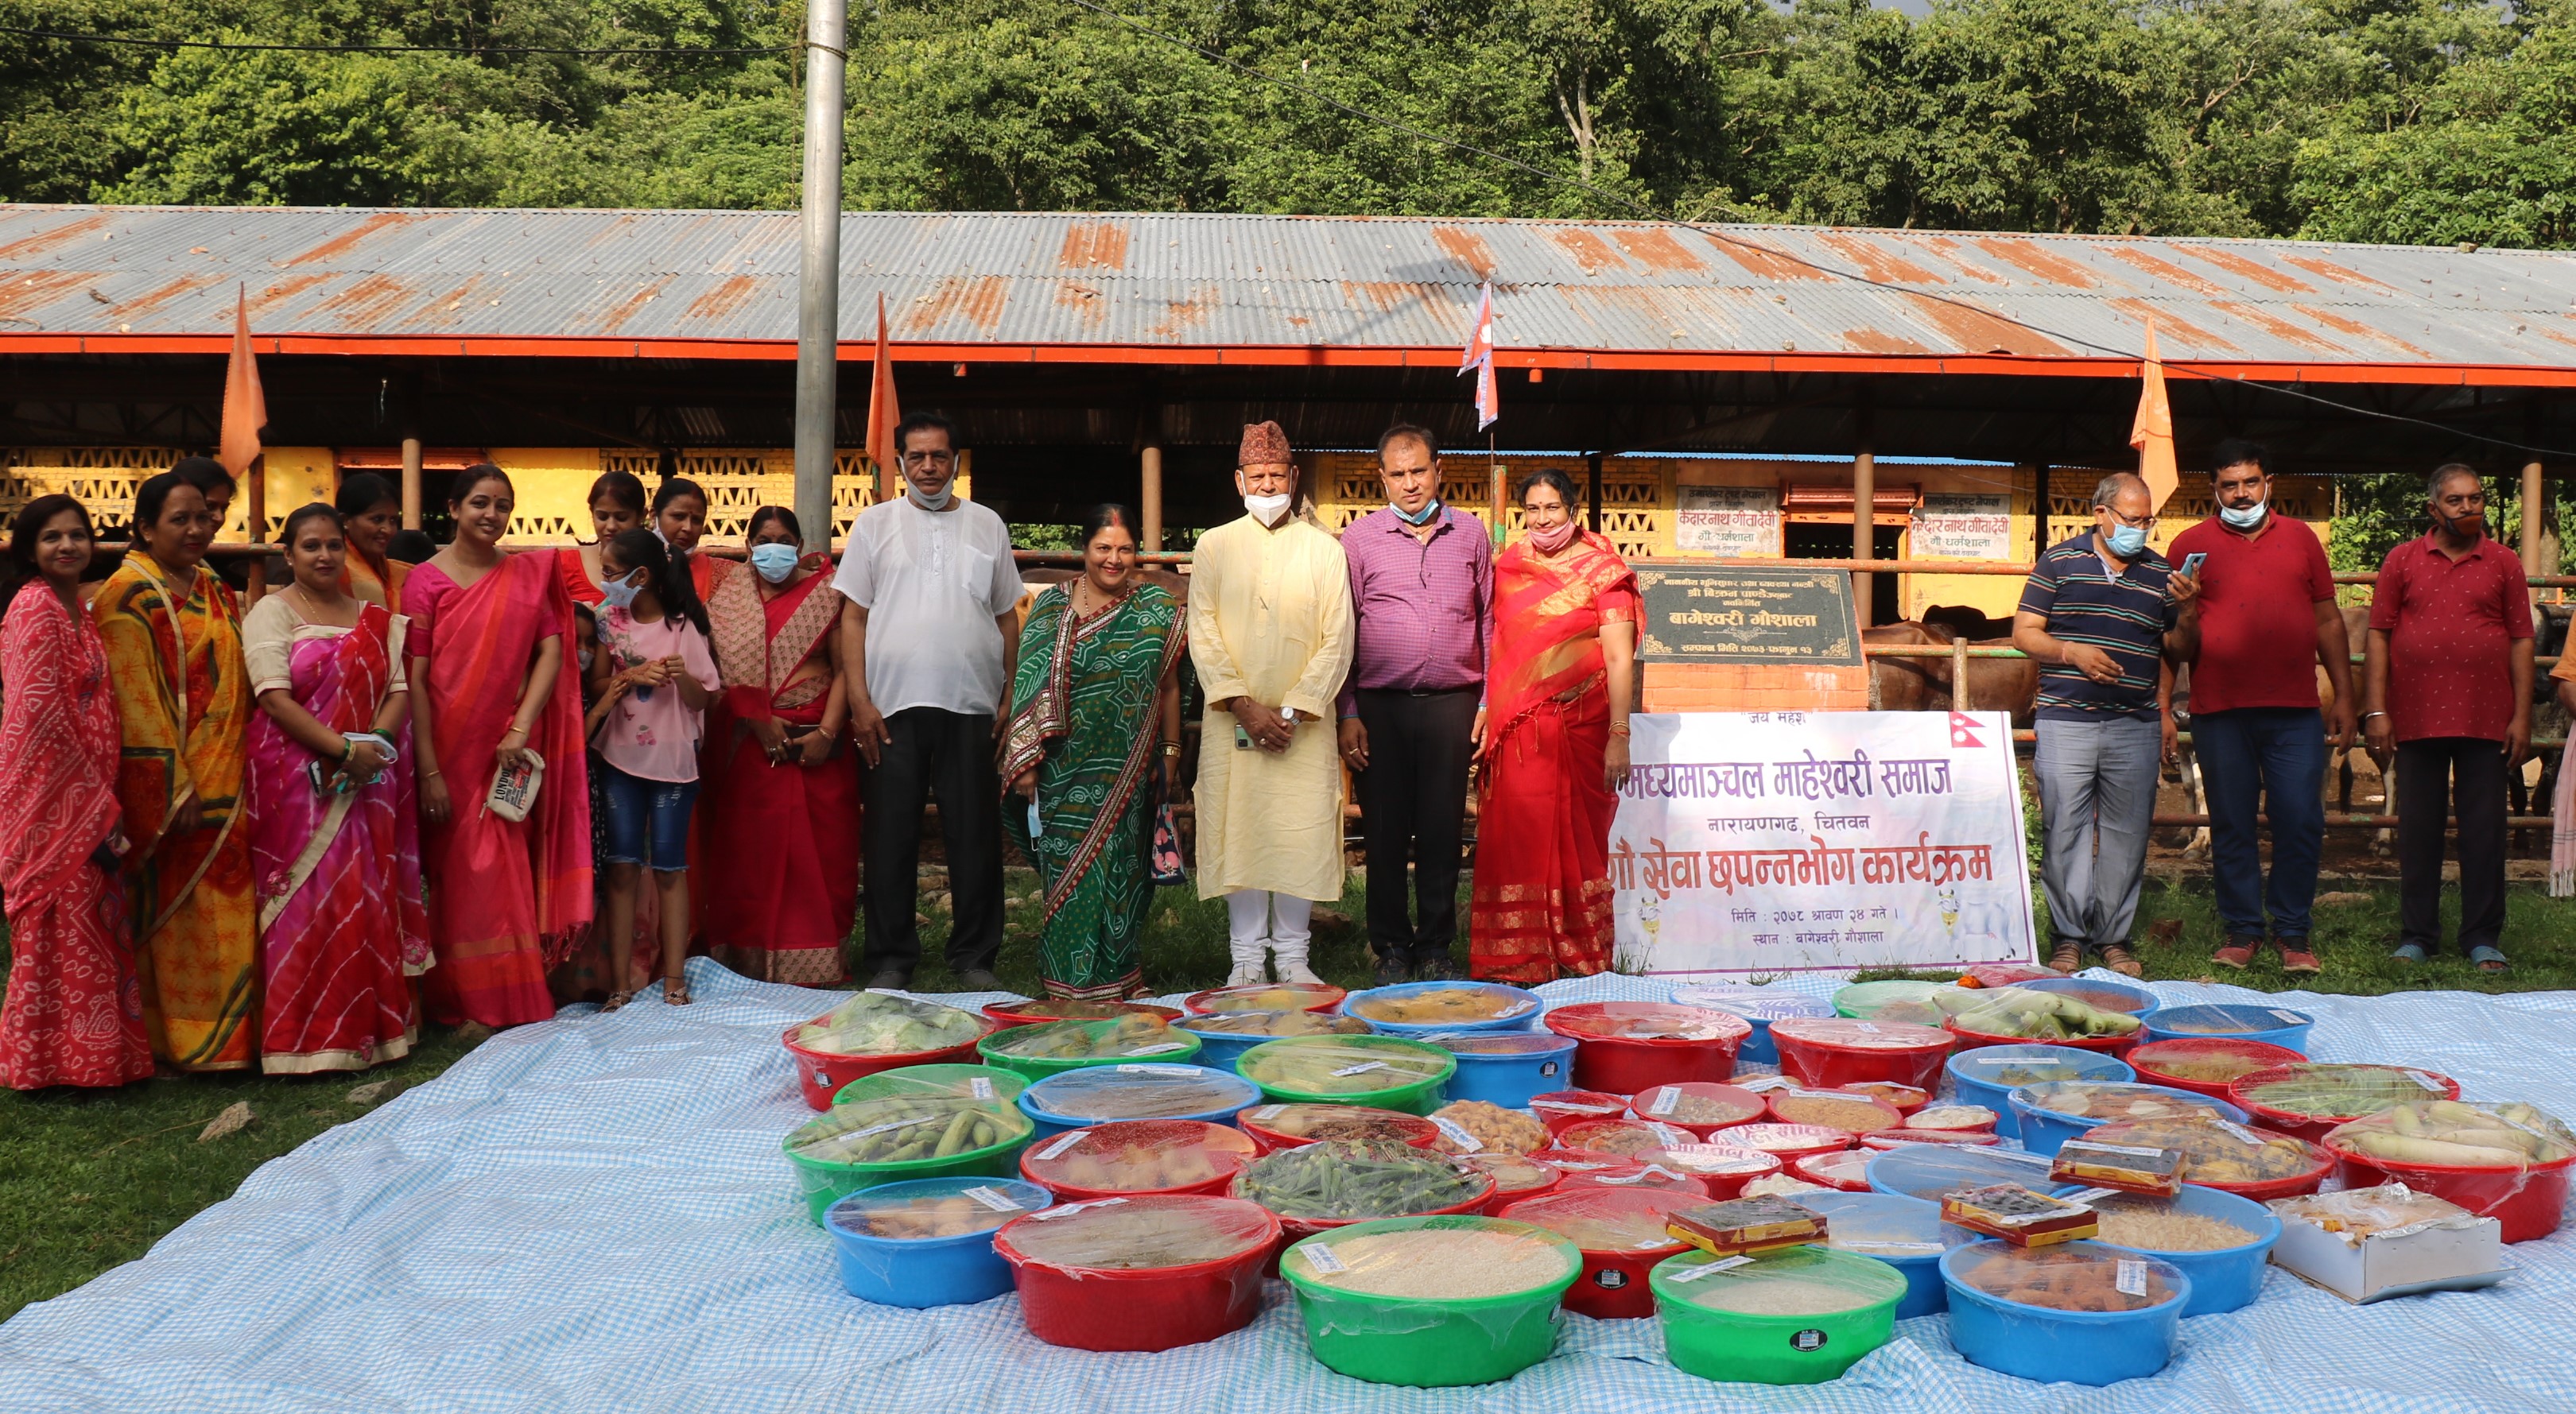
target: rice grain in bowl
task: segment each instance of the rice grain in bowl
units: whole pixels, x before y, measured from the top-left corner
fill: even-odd
[[[1310,1350],[1319,1362],[1341,1374],[1378,1383],[1422,1387],[1486,1384],[1508,1379],[1549,1356],[1560,1324],[1559,1299],[1581,1272],[1581,1254],[1565,1239],[1525,1223],[1464,1215],[1389,1219],[1357,1224],[1301,1239],[1284,1256],[1280,1269],[1295,1293]]]

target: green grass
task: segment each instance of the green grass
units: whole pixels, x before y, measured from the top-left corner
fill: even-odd
[[[141,1254],[157,1239],[202,1208],[231,1194],[252,1170],[365,1109],[346,1098],[354,1086],[386,1078],[408,1087],[432,1079],[471,1048],[460,1033],[435,1028],[412,1057],[361,1075],[270,1077],[251,1075],[173,1076],[112,1092],[0,1093],[0,1320]],[[2395,888],[2371,887],[2369,902],[2321,905],[2313,944],[2327,970],[2315,978],[2288,978],[2269,955],[2248,972],[2216,978],[2260,989],[2373,994],[2423,987],[2498,992],[2576,988],[2576,901],[2552,900],[2535,887],[2512,890],[2504,946],[2515,967],[2499,977],[2482,974],[2454,955],[2411,970],[2385,956],[2394,942]],[[1228,970],[1224,903],[1172,888],[1159,898],[1143,944],[1143,967],[1158,991],[1184,991],[1221,984]],[[2142,901],[2136,946],[2153,979],[2211,977],[2208,954],[2221,941],[2211,898],[2203,888],[2170,888],[2150,880]],[[1310,963],[1326,979],[1353,989],[1370,983],[1364,936],[1364,887],[1355,876],[1342,899],[1318,924]],[[1011,906],[999,972],[1014,991],[1038,992],[1034,904]],[[941,955],[949,924],[946,910],[925,904],[924,960],[914,979],[917,990],[937,992],[954,986]],[[249,1103],[258,1118],[240,1133],[200,1145],[197,1131],[236,1100]],[[1016,898],[1035,888],[1027,871],[1013,871],[1005,887]],[[1858,978],[1953,975],[1881,969]],[[2179,919],[2178,937],[2158,942],[2154,926]]]

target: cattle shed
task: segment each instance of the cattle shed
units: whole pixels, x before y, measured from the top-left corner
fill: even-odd
[[[880,298],[905,408],[943,410],[964,426],[972,494],[1021,524],[1066,524],[1103,498],[1135,502],[1170,544],[1236,513],[1229,472],[1241,424],[1275,417],[1308,454],[1311,492],[1337,522],[1378,502],[1368,449],[1390,421],[1422,422],[1442,437],[1453,503],[1490,514],[1496,474],[1556,465],[1576,480],[1598,525],[1632,555],[2018,559],[2088,516],[2095,468],[2124,466],[2149,320],[2167,366],[2186,473],[2219,437],[2254,436],[2274,449],[2291,514],[2329,518],[2337,474],[2424,470],[2455,457],[2537,489],[2545,458],[2521,447],[2576,446],[2576,253],[2197,239],[1559,221],[1238,215],[851,212],[843,217],[839,509],[844,523],[874,492],[858,452]],[[529,540],[583,532],[582,491],[602,469],[694,476],[714,492],[717,534],[736,534],[753,504],[789,501],[799,227],[795,212],[4,206],[0,223],[0,509],[46,490],[73,489],[114,520],[139,476],[214,441],[238,290],[245,295],[271,414],[265,504],[272,521],[354,468],[413,475],[434,519],[442,475],[487,456],[516,473]],[[1480,435],[1458,354],[1484,284],[1493,287],[1503,417]],[[1878,617],[1995,598],[2008,580],[1879,575]],[[2207,511],[2206,484],[2187,474],[2158,541]]]

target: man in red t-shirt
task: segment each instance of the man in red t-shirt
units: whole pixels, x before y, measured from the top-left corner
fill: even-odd
[[[2534,665],[2533,625],[2523,568],[2515,553],[2485,535],[2483,483],[2474,468],[2452,462],[2435,471],[2427,484],[2431,533],[2391,548],[2378,575],[2367,636],[2363,727],[2372,752],[2384,759],[2393,748],[2401,890],[2399,960],[2419,963],[2439,941],[2439,901],[2446,815],[2456,806],[2462,901],[2460,945],[2484,972],[2503,972],[2507,960],[2497,946],[2505,919],[2506,773],[2528,753]]]
[[[2212,958],[2217,965],[2243,970],[2269,938],[2277,944],[2286,973],[2319,971],[2308,937],[2324,830],[2323,787],[2329,744],[2349,745],[2355,726],[2349,643],[2323,547],[2307,524],[2271,512],[2272,480],[2261,445],[2229,438],[2211,454],[2215,516],[2176,536],[2167,555],[2185,566],[2200,555],[2201,636],[2190,679],[2191,729],[2210,814],[2214,893],[2226,940]],[[2267,888],[2258,843],[2257,816],[2268,813],[2273,855]],[[2314,672],[2322,664],[2333,688],[2333,706],[2321,711]]]

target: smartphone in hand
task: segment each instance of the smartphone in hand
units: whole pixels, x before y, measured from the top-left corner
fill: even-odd
[[[2181,568],[2181,573],[2197,578],[2207,557],[2207,552],[2196,552],[2186,556]]]

